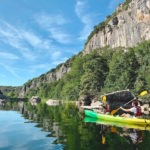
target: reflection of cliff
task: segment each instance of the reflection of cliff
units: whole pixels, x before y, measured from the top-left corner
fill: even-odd
[[[111,149],[120,150],[120,146],[122,150],[133,149],[133,144],[132,139],[128,136],[125,137],[124,134],[121,138],[120,134],[122,134],[126,131],[123,131],[122,127],[120,128],[116,127],[116,129],[114,128],[101,128],[103,124],[94,123],[88,122],[90,123],[83,122],[83,120],[84,116],[73,106],[75,105],[62,105],[54,107],[48,107],[47,105],[41,104],[36,105],[38,106],[33,106],[27,103],[18,103],[20,104],[14,103],[7,106],[7,109],[20,111],[22,113],[23,117],[27,119],[25,123],[36,123],[35,128],[40,128],[41,131],[43,131],[47,132],[47,137],[55,137],[53,138],[49,138],[50,141],[54,139],[53,144],[63,144],[63,148],[61,149],[68,150],[90,150]],[[147,145],[147,147],[150,147],[150,132],[146,131],[142,131],[142,135],[143,139],[139,138],[140,147],[142,144],[142,146]],[[132,130],[134,129],[129,129],[127,133],[131,133],[130,136],[132,137],[138,133],[133,132]],[[105,144],[102,144],[101,139],[102,135],[104,140],[104,135],[105,137]],[[125,140],[127,137],[128,141]],[[105,126],[109,126],[108,124]],[[54,148],[49,147],[52,149]],[[118,145],[119,142],[119,147]]]
[[[31,106],[35,109],[31,110],[28,109],[26,105],[22,102],[18,103],[19,112],[24,115],[22,116],[27,119],[32,120],[30,121],[25,122],[28,123],[39,123],[35,126],[42,129],[41,131],[49,132],[51,133],[46,136],[49,137],[56,137],[56,140],[54,141],[55,145],[57,143],[64,143],[65,139],[59,137],[63,137],[62,131],[60,130],[59,123],[57,122],[55,122],[54,118],[48,118],[36,113],[36,108],[35,106]]]

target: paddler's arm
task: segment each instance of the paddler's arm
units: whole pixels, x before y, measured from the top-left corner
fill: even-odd
[[[130,109],[125,109],[121,107],[120,108],[120,109],[126,112],[130,112]]]

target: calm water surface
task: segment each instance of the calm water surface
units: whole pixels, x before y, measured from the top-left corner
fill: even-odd
[[[7,150],[44,150],[98,150],[102,149],[115,150],[139,150],[137,149],[146,150],[150,150],[150,132],[148,131],[149,127],[144,130],[144,128],[130,127],[123,127],[121,124],[118,128],[115,124],[106,123],[106,122],[101,123],[96,121],[89,118],[85,118],[83,114],[76,108],[72,104],[60,105],[62,106],[49,107],[44,104],[41,104],[37,106],[32,106],[29,104],[11,104],[0,111],[0,149]]]
[[[0,149],[7,150],[13,149],[16,150],[23,150],[30,149],[28,150],[36,149],[34,150],[43,149],[54,149],[58,150],[63,149],[63,145],[61,144],[55,145],[57,144],[53,144],[54,140],[56,140],[56,138],[54,137],[50,137],[48,138],[46,137],[48,133],[46,132],[41,132],[41,128],[38,128],[36,127],[37,123],[24,123],[28,120],[26,120],[18,113],[14,111],[0,111]]]

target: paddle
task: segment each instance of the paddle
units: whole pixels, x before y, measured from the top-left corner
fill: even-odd
[[[140,93],[139,96],[143,96],[149,92],[146,91],[144,91]],[[117,109],[112,111],[111,114],[112,115],[113,115],[117,112],[119,112],[117,111],[121,108],[120,107]],[[134,100],[135,98],[131,100],[122,106],[125,106]]]

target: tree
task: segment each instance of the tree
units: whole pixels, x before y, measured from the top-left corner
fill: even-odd
[[[3,94],[1,90],[0,89],[0,94]]]
[[[86,95],[97,96],[104,84],[105,79],[108,72],[108,68],[106,59],[105,59],[98,54],[99,53],[94,52],[93,53],[86,56],[86,60],[84,64],[83,65],[84,72],[85,72],[81,79],[81,85],[83,88],[81,92],[82,95]]]

